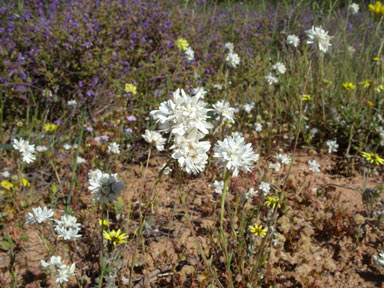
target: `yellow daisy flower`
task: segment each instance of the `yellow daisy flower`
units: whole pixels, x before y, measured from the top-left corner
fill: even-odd
[[[137,94],[137,87],[135,85],[128,83],[126,85],[125,83],[125,87],[124,91],[127,93],[131,93],[133,96]]]
[[[4,180],[1,182],[1,186],[7,190],[9,190],[13,188],[14,186],[12,183],[6,180]]]
[[[21,185],[25,187],[29,187],[30,186],[30,182],[25,178],[23,177],[20,183]]]
[[[187,40],[183,38],[178,38],[176,42],[176,44],[177,48],[183,51],[185,51],[189,46],[189,44]]]
[[[48,123],[44,125],[44,130],[47,132],[53,132],[57,129],[57,125],[56,124]]]
[[[121,232],[121,230],[119,228],[116,232],[116,230],[108,231],[104,231],[103,234],[104,238],[113,243],[113,245],[119,244],[126,243],[125,239],[129,237],[124,233],[120,234]]]
[[[374,163],[378,165],[384,165],[384,159],[382,159],[379,155],[372,153],[362,152],[362,156],[368,161],[371,163]]]
[[[262,238],[266,235],[266,231],[268,231],[261,225],[257,225],[255,224],[254,226],[250,225],[249,228],[250,232],[251,232],[256,236],[261,236]]]
[[[98,224],[99,222],[99,226],[109,226],[109,224],[110,224],[108,220],[106,219],[103,220],[99,219]]]
[[[308,101],[312,100],[311,96],[307,94],[303,94],[302,97],[302,101]]]
[[[356,87],[353,83],[349,82],[346,82],[342,84],[344,88],[348,91],[352,91],[356,89]]]
[[[371,86],[372,82],[371,80],[366,80],[358,83],[360,84],[358,85],[362,85],[364,89],[365,88],[369,88]]]
[[[279,209],[281,206],[279,202],[279,198],[271,196],[268,196],[267,199],[264,204],[268,207],[276,208],[275,207],[277,206]]]

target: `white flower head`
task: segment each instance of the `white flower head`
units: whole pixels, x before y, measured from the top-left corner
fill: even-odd
[[[224,48],[226,50],[230,52],[228,53],[232,53],[234,50],[234,44],[230,42],[226,42],[228,43],[225,43]]]
[[[185,57],[189,62],[190,62],[194,60],[194,50],[190,47],[189,47],[184,51]]]
[[[297,48],[300,42],[300,38],[299,40],[298,36],[294,35],[288,35],[287,38],[287,43],[292,46],[296,48]]]
[[[119,144],[115,143],[117,142],[113,142],[108,145],[107,153],[120,154],[120,148]]]
[[[60,283],[61,284],[64,282],[68,282],[69,278],[73,276],[74,276],[75,268],[75,263],[74,263],[70,266],[67,265],[61,262],[61,257],[59,256],[52,256],[49,262],[45,262],[44,260],[41,260],[41,265],[42,263],[43,268],[47,268],[51,270],[54,274],[56,279],[56,283]]]
[[[225,60],[230,67],[235,68],[240,64],[240,58],[238,54],[230,51],[227,55]]]
[[[31,163],[35,160],[36,160],[36,156],[32,153],[35,153],[35,149],[34,145],[29,144],[29,141],[26,141],[21,138],[19,140],[15,139],[13,139],[13,148],[21,152],[22,156],[22,161],[28,163],[28,164]]]
[[[282,163],[280,164],[289,165],[291,162],[291,157],[285,154],[276,154],[275,158],[279,161]]]
[[[120,194],[122,189],[124,188],[125,184],[119,181],[116,174],[112,174],[104,173],[98,169],[90,171],[88,175],[89,179],[89,185],[88,189],[92,192],[95,202],[100,202],[104,204],[109,204],[116,200],[118,195]]]
[[[44,146],[36,146],[36,151],[39,152],[44,152],[48,150],[48,147]]]
[[[72,108],[73,108],[77,106],[77,101],[75,100],[69,100],[67,103],[68,106]]]
[[[200,98],[200,99],[204,99],[205,95],[208,93],[205,89],[204,87],[198,87],[193,89],[194,96]]]
[[[217,162],[221,167],[232,171],[232,175],[235,177],[238,175],[239,171],[250,172],[253,164],[258,161],[259,155],[253,152],[252,148],[250,143],[246,144],[243,142],[245,141],[243,137],[236,137],[228,136],[222,141],[218,141],[214,148],[214,157],[217,158]]]
[[[331,45],[330,40],[333,38],[327,34],[329,33],[323,29],[321,28],[323,27],[316,27],[312,26],[312,28],[306,31],[307,37],[308,35],[308,40],[305,42],[308,44],[313,44],[317,46],[320,51],[326,53]]]
[[[279,172],[281,168],[281,164],[278,162],[276,163],[271,163],[269,164],[269,168],[275,170],[277,172]]]
[[[195,136],[193,132],[186,137],[181,136],[175,137],[174,145],[170,148],[173,150],[172,157],[177,160],[180,167],[189,174],[197,174],[203,171],[207,163],[208,157],[207,153],[209,150],[211,145],[209,141],[197,141],[201,136]]]
[[[259,186],[259,189],[263,192],[264,196],[268,195],[270,191],[270,184],[266,182],[264,182],[262,181]]]
[[[211,186],[215,191],[215,193],[221,195],[223,193],[224,189],[224,181],[218,181],[216,180]],[[228,186],[226,190],[228,191]]]
[[[251,101],[249,102],[248,102],[245,104],[244,104],[243,108],[245,112],[249,114],[255,107],[255,103]]]
[[[233,123],[235,122],[234,118],[235,108],[231,107],[229,103],[230,102],[224,102],[222,99],[215,104],[214,103],[213,107],[216,113],[222,116],[224,120],[228,120],[229,122]]]
[[[336,140],[330,140],[326,141],[326,144],[328,148],[328,152],[329,154],[334,153],[336,153],[338,150],[339,145],[337,144]]]
[[[72,149],[72,145],[66,143],[66,144],[63,145],[63,147],[65,150],[69,150]]]
[[[279,74],[282,75],[283,73],[284,75],[286,71],[286,67],[283,63],[279,62],[276,62],[272,67],[272,69],[276,71],[278,75]]]
[[[36,208],[32,208],[32,211],[34,212],[29,212],[26,216],[26,224],[31,224],[36,223],[36,222],[40,224],[52,218],[54,214],[54,210],[50,209],[47,209],[47,207],[44,207],[43,209],[40,207]]]
[[[257,132],[261,132],[263,128],[261,123],[256,122],[257,123],[254,123],[256,133]]]
[[[218,90],[222,90],[223,88],[224,87],[220,84],[214,84],[213,87]]]
[[[186,94],[183,89],[177,89],[173,94],[173,99],[161,103],[158,110],[151,111],[150,114],[155,121],[160,124],[160,130],[164,132],[169,132],[173,135],[183,136],[193,131],[199,131],[204,135],[208,134],[213,125],[207,122],[208,118],[207,112],[212,110],[205,107],[208,105],[203,101],[201,101],[201,97],[192,97]]]
[[[381,253],[380,251],[379,256],[375,256],[374,254],[373,258],[376,263],[381,266],[384,266],[384,254],[382,251]]]
[[[310,167],[309,168],[310,171],[315,172],[320,172],[320,165],[317,161],[316,163],[316,160],[308,160],[307,162]]]
[[[57,268],[63,265],[63,263],[61,261],[61,256],[51,256],[51,257],[48,263],[43,260],[41,260],[41,264],[43,267],[44,268]]]
[[[56,224],[55,226],[55,230],[59,238],[64,238],[64,240],[74,240],[81,237],[81,235],[77,233],[82,229],[80,228],[81,224],[77,222],[77,218],[73,216],[69,215],[63,215],[60,220],[55,220]]]
[[[357,14],[359,12],[359,8],[360,8],[358,4],[356,3],[351,3],[349,6],[349,8],[352,14],[353,15]]]
[[[142,136],[146,142],[150,144],[155,146],[158,151],[163,151],[166,140],[166,139],[162,137],[162,136],[159,132],[153,131],[147,129],[145,132],[144,136],[143,134]]]
[[[4,170],[4,171],[0,173],[2,177],[7,178],[11,175],[10,174],[8,170]]]
[[[248,200],[252,198],[257,195],[257,190],[255,190],[252,186],[245,194],[245,198]]]
[[[80,156],[78,156],[77,159],[77,164],[81,164],[86,163],[86,160]]]
[[[271,73],[269,75],[265,76],[265,78],[270,86],[271,86],[278,83],[278,79]]]

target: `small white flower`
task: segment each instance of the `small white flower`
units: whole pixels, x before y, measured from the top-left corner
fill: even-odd
[[[254,153],[250,143],[246,144],[243,142],[245,141],[243,137],[236,137],[228,136],[222,141],[218,141],[214,148],[214,157],[217,158],[217,162],[221,167],[232,171],[232,175],[235,177],[238,175],[239,171],[250,172],[251,169],[254,163],[258,161],[259,157],[259,154]]]
[[[248,200],[257,195],[257,190],[255,190],[252,186],[245,194],[245,198]]]
[[[6,171],[1,172],[1,176],[5,178],[7,178],[11,175],[10,174],[8,170],[4,170]]]
[[[254,123],[256,133],[257,132],[261,132],[263,128],[261,123],[256,122],[257,123]]]
[[[81,224],[77,222],[77,218],[73,216],[69,215],[63,215],[60,220],[55,220],[56,224],[54,228],[59,238],[64,238],[64,240],[74,240],[81,237],[81,235],[77,233],[82,229],[80,228]]]
[[[205,89],[204,87],[198,87],[193,89],[194,96],[199,98],[204,99],[205,95],[208,93]]]
[[[153,131],[147,129],[144,135],[142,135],[145,141],[152,145],[156,146],[156,149],[159,151],[163,151],[164,149],[164,145],[166,141],[166,139],[162,137],[162,136],[159,132]]]
[[[229,53],[232,53],[234,50],[234,44],[230,42],[227,42],[226,44],[225,42],[224,49],[229,51]]]
[[[329,154],[332,153],[336,153],[338,150],[339,145],[337,144],[336,140],[330,140],[326,141],[326,144],[328,148],[328,152]]]
[[[77,158],[77,164],[81,164],[86,162],[87,161],[83,158],[79,156]]]
[[[266,182],[264,182],[262,181],[259,186],[259,188],[262,192],[263,191],[264,196],[268,195],[270,191],[270,184]]]
[[[238,54],[230,51],[226,57],[226,61],[229,66],[233,68],[236,68],[240,63],[240,58]]]
[[[194,60],[194,50],[190,47],[188,47],[184,52],[186,59],[191,62],[192,61]]]
[[[280,171],[281,167],[281,165],[278,161],[278,163],[270,163],[269,166],[270,169],[274,169],[276,172]]]
[[[43,260],[41,260],[41,264],[43,267],[44,268],[54,268],[54,269],[63,265],[63,263],[61,261],[61,256],[51,256],[51,257],[48,263]]]
[[[31,163],[35,160],[36,160],[36,156],[32,153],[35,153],[35,149],[34,145],[29,144],[29,141],[26,141],[21,138],[19,140],[15,139],[13,139],[13,148],[21,152],[22,156],[22,161],[28,163],[28,164]]]
[[[358,13],[359,12],[359,8],[360,8],[358,4],[356,3],[352,3],[349,5],[349,9],[351,10],[352,15],[354,15]]]
[[[318,133],[318,129],[316,128],[312,128],[310,131],[311,136],[313,137]]]
[[[246,103],[243,107],[244,111],[249,114],[253,110],[255,106],[254,102],[250,102]]]
[[[225,102],[221,100],[214,104],[213,107],[216,113],[222,116],[224,120],[227,120],[233,123],[235,122],[234,117],[235,110],[233,107],[232,108],[228,102]]]
[[[216,180],[211,186],[214,190],[215,188],[215,193],[221,195],[223,193],[224,187],[224,181],[218,181]],[[228,191],[228,186],[226,190]]]
[[[69,100],[67,103],[67,105],[71,107],[72,108],[77,106],[77,101],[75,100]]]
[[[59,267],[61,268],[56,271],[56,283],[59,283],[68,282],[69,278],[73,276],[75,271],[75,263],[74,263],[71,266],[63,265]]]
[[[309,170],[313,172],[320,172],[320,164],[315,161],[317,160],[308,160],[307,162],[310,167]]]
[[[291,45],[296,48],[297,48],[300,42],[300,39],[295,35],[288,35],[287,39],[287,43],[290,45]]]
[[[120,154],[120,148],[119,144],[115,143],[117,142],[113,142],[109,144],[108,147],[107,152],[110,153],[116,154]]]
[[[276,70],[277,74],[280,74],[281,75],[285,73],[286,71],[286,67],[283,63],[279,62],[276,62],[272,67],[273,70]]]
[[[276,154],[275,158],[283,164],[285,165],[289,165],[291,162],[291,157],[285,154]]]
[[[380,255],[379,256],[375,256],[374,254],[373,258],[376,263],[381,266],[384,266],[384,253],[382,252],[378,254]]]
[[[72,145],[68,144],[64,144],[63,147],[65,150],[70,150],[72,147]]]
[[[47,209],[47,207],[44,207],[43,209],[40,207],[36,208],[32,208],[32,211],[34,212],[29,212],[26,216],[26,224],[32,224],[37,222],[39,224],[44,222],[52,218],[54,214],[54,210],[50,209]]]
[[[39,152],[44,152],[48,150],[48,147],[44,146],[36,146],[36,151]]]
[[[265,78],[270,86],[271,86],[278,83],[278,79],[271,73],[269,75],[265,76]]]
[[[329,33],[323,29],[321,28],[323,27],[316,27],[312,26],[312,28],[306,31],[306,33],[309,39],[305,42],[308,44],[312,44],[317,45],[318,49],[322,52],[326,53],[331,45],[330,40],[333,38],[327,34]]]
[[[124,183],[120,182],[117,177],[117,174],[112,174],[104,173],[98,169],[90,171],[88,175],[89,179],[89,185],[88,189],[91,190],[94,197],[94,202],[100,202],[104,204],[109,204],[116,200],[117,197],[125,186]]]
[[[218,90],[222,90],[223,88],[224,87],[220,84],[214,84],[213,87]]]

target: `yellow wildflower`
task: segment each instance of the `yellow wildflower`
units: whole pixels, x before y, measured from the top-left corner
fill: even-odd
[[[382,84],[380,85],[376,88],[377,89],[375,90],[379,93],[383,91],[384,91],[384,87]]]
[[[109,226],[109,224],[110,224],[108,220],[106,219],[103,220],[99,219],[98,224],[99,222],[99,226]]]
[[[126,243],[125,239],[129,237],[124,233],[122,234],[119,233],[121,232],[119,228],[116,232],[116,230],[109,231],[105,231],[103,232],[104,238],[112,242],[113,244],[114,245],[119,244]]]
[[[353,83],[349,82],[346,82],[342,84],[344,88],[348,91],[352,91],[356,89],[356,87]]]
[[[377,19],[383,16],[384,14],[384,6],[382,2],[380,1],[375,1],[377,2],[373,5],[374,4],[370,4],[368,5],[369,11],[371,11],[374,15],[375,19]]]
[[[30,186],[30,182],[25,178],[23,177],[20,183],[21,185],[25,187],[29,187]]]
[[[380,59],[379,57],[375,57],[374,56],[373,61],[377,62],[381,60]]]
[[[21,121],[17,121],[16,123],[17,127],[22,127],[23,126],[23,122]]]
[[[1,182],[1,186],[7,190],[9,190],[13,188],[14,186],[12,183],[6,180],[4,180]]]
[[[302,97],[302,101],[308,101],[312,100],[311,96],[308,94],[303,94]]]
[[[371,163],[374,163],[378,165],[384,165],[384,159],[383,159],[379,156],[376,154],[372,153],[362,152],[362,156],[368,161]]]
[[[255,236],[261,236],[262,238],[266,235],[266,231],[268,231],[261,225],[257,225],[255,224],[254,226],[250,225],[249,228],[249,230],[253,233],[254,233]]]
[[[53,132],[57,129],[57,125],[52,123],[48,123],[44,125],[44,130],[47,132]]]
[[[371,107],[375,106],[374,105],[374,103],[370,101],[367,101],[367,104]]]
[[[127,93],[131,93],[132,95],[136,95],[137,93],[137,87],[133,84],[127,83],[126,85],[125,83],[125,87],[124,91]]]
[[[364,89],[365,88],[369,88],[371,86],[372,82],[371,80],[366,80],[358,83],[360,84],[358,85],[362,85]]]
[[[269,196],[268,197],[266,202],[265,200],[265,204],[268,208],[269,207],[275,208],[277,206],[279,209],[281,206],[279,202],[279,199],[277,197]]]
[[[183,38],[178,38],[176,42],[176,46],[179,47],[177,48],[183,51],[185,51],[189,46],[189,44],[187,40]]]

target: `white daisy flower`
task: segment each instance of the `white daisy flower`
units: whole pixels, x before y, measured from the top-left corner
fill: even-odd
[[[288,35],[287,38],[287,43],[292,46],[296,48],[297,48],[300,42],[300,39],[295,35]]]
[[[286,70],[286,66],[282,63],[280,62],[276,62],[272,67],[273,70],[276,70],[277,74],[281,74],[279,75],[285,74]]]
[[[349,8],[352,14],[353,15],[357,14],[359,12],[359,8],[360,8],[358,4],[356,3],[351,3],[349,6]]]
[[[339,145],[337,144],[336,140],[330,140],[326,141],[326,144],[328,148],[328,152],[329,154],[332,153],[336,153],[338,150]]]
[[[226,42],[228,43],[225,43],[224,48],[225,50],[229,51],[229,53],[233,52],[234,50],[234,44],[230,42]]]
[[[36,151],[39,152],[44,152],[48,150],[48,147],[44,146],[36,146]]]
[[[83,158],[79,156],[77,158],[77,164],[81,164],[86,163],[86,160]]]
[[[28,163],[28,164],[31,163],[35,160],[36,160],[36,156],[32,153],[35,153],[35,149],[34,145],[29,144],[29,141],[26,141],[21,138],[19,140],[15,139],[13,139],[13,148],[21,152],[22,156],[22,161]]]
[[[36,222],[40,224],[52,218],[54,214],[54,210],[50,209],[47,209],[47,207],[44,207],[43,209],[40,207],[36,208],[32,208],[32,211],[34,212],[29,212],[26,216],[26,224],[32,224],[36,223]]]
[[[73,108],[77,106],[77,101],[75,100],[69,100],[67,103],[68,106],[72,108]]]
[[[256,122],[257,123],[254,123],[256,133],[257,132],[261,132],[263,128],[261,123]]]
[[[317,46],[320,51],[326,53],[331,45],[330,40],[333,38],[327,34],[329,33],[323,29],[321,28],[323,27],[316,27],[312,26],[312,28],[306,31],[306,33],[309,39],[305,42],[308,44],[313,44]]]
[[[107,153],[120,154],[120,148],[119,144],[115,143],[117,142],[113,142],[108,145]]]
[[[270,191],[270,184],[266,182],[264,182],[262,181],[259,186],[259,189],[263,192],[264,196],[268,195]]]
[[[239,171],[250,172],[253,164],[259,160],[259,154],[254,153],[250,143],[246,144],[243,142],[245,141],[243,137],[236,137],[228,136],[222,141],[218,141],[214,148],[214,157],[217,158],[217,162],[221,167],[232,171],[232,175],[235,177],[238,175]]]
[[[143,135],[142,136],[146,142],[150,144],[155,146],[158,151],[163,151],[166,140],[166,139],[162,137],[162,136],[159,132],[153,131],[147,129]]]
[[[104,173],[98,169],[90,171],[88,175],[89,179],[89,185],[88,189],[92,192],[95,202],[100,202],[103,204],[107,204],[111,203],[116,200],[118,195],[120,194],[122,189],[124,188],[125,184],[119,181],[116,174],[112,174]]]
[[[225,60],[226,60],[227,63],[230,67],[235,68],[240,64],[240,58],[238,54],[230,51],[227,55]]]
[[[320,172],[320,165],[317,161],[316,163],[316,160],[308,160],[307,162],[310,167],[309,168],[310,171],[315,172]]]
[[[235,122],[234,118],[235,108],[231,107],[229,103],[230,102],[224,102],[222,99],[215,104],[214,103],[213,107],[216,113],[222,116],[224,120],[227,120],[233,123]]]
[[[73,216],[69,215],[63,215],[60,220],[53,220],[57,223],[56,224],[54,228],[59,238],[64,238],[64,240],[74,240],[81,237],[81,235],[77,233],[82,229],[80,228],[81,224],[77,222],[77,218]]]
[[[72,147],[72,145],[68,144],[64,144],[63,147],[65,150],[70,150]]]
[[[215,193],[221,195],[223,193],[224,187],[224,181],[218,181],[216,180],[211,186],[215,191]],[[228,188],[227,186],[227,190],[228,192]]]
[[[265,76],[265,78],[270,86],[271,86],[278,83],[278,79],[271,73],[269,75]]]
[[[281,168],[281,164],[279,162],[277,163],[271,163],[269,164],[269,168],[275,170],[277,172],[279,172]]]
[[[249,114],[255,107],[255,103],[253,102],[246,102],[248,103],[244,104],[243,108],[245,112]]]
[[[279,161],[282,163],[280,164],[289,165],[291,162],[291,157],[285,154],[276,154],[275,158]]]
[[[194,50],[190,47],[188,47],[184,52],[184,54],[187,60],[191,62],[192,61],[194,60]]]

